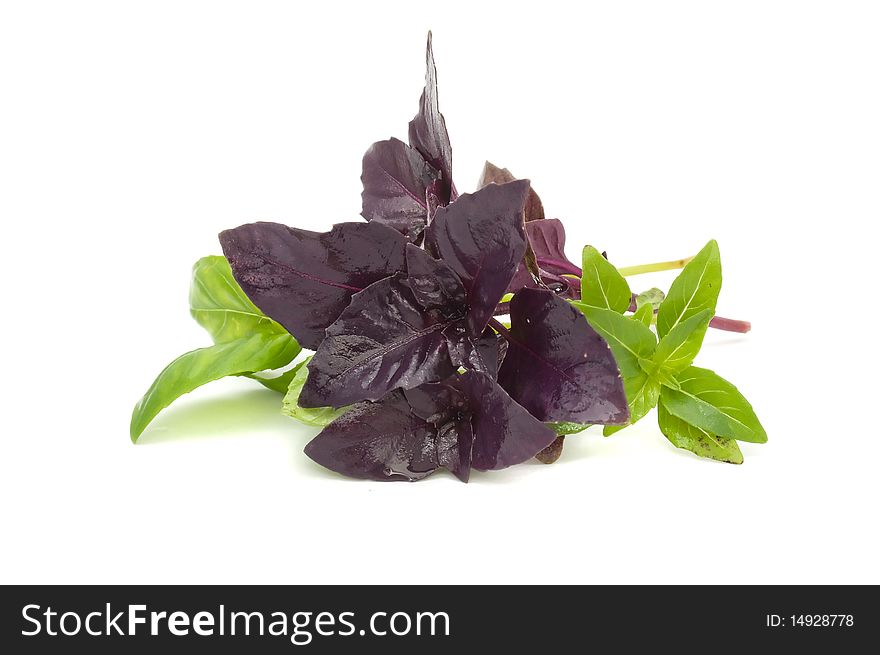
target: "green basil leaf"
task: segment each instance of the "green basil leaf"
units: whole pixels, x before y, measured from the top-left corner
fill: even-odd
[[[699,351],[713,314],[710,310],[705,310],[679,323],[660,340],[653,357],[653,362],[659,371],[665,374],[674,375],[691,365]]]
[[[767,442],[767,435],[750,404],[734,385],[719,376],[711,370],[690,366],[675,376],[679,384],[679,390],[663,387],[661,394],[662,401],[670,413],[692,425],[712,434],[747,442],[762,443]]]
[[[586,246],[583,250],[582,257],[581,302],[588,305],[613,310],[621,314],[629,308],[632,295],[627,281],[607,259],[592,246]]]
[[[714,314],[722,282],[721,260],[717,243],[712,239],[685,267],[672,284],[664,300],[659,307],[656,324],[658,335],[662,338],[680,323],[702,311],[709,310]]]
[[[284,394],[288,392],[289,387],[296,373],[296,366],[283,373],[274,377],[267,377],[262,374],[245,374],[245,376],[258,382],[268,389]]]
[[[657,342],[654,333],[644,325],[612,310],[594,307],[576,301],[571,303],[583,312],[591,326],[604,338],[611,348],[625,381],[630,377],[637,376],[642,370],[639,360],[648,361],[652,359]]]
[[[308,378],[308,370],[307,365],[311,358],[311,356],[296,365],[294,374],[283,402],[282,412],[286,415],[296,419],[303,423],[313,426],[321,427],[325,426],[348,411],[348,406],[335,409],[331,407],[305,408],[299,406],[298,401],[302,388]]]
[[[234,279],[229,264],[224,256],[207,256],[197,261],[194,265],[190,290],[190,308],[192,317],[210,333],[215,343],[230,341],[259,332],[275,334],[287,333],[282,326],[263,314],[250,300]]]
[[[741,464],[744,460],[736,439],[720,437],[688,423],[670,413],[662,401],[658,406],[658,421],[661,431],[674,446],[693,452],[698,456],[735,464]]]
[[[663,291],[657,288],[652,288],[637,295],[636,300],[636,305],[637,309],[640,308],[646,304],[650,304],[655,311],[658,310],[660,305],[666,297]]]
[[[136,441],[143,431],[159,412],[181,396],[209,382],[228,376],[245,374],[283,367],[295,357],[300,347],[287,332],[280,334],[255,333],[239,339],[192,351],[177,358],[162,371],[141,400],[137,403],[132,414],[130,429],[131,441]]]
[[[652,306],[649,302],[639,307],[631,317],[632,320],[635,320],[650,328],[654,317],[654,311]]]
[[[630,422],[623,426],[604,426],[603,435],[607,437],[630,425],[635,423],[642,418],[657,404],[661,391],[660,382],[643,371],[637,375],[623,379],[630,413]]]
[[[583,424],[567,422],[549,422],[545,424],[555,431],[557,435],[564,436],[581,432],[591,426],[588,424]]]

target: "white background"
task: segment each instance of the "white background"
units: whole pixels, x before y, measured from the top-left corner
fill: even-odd
[[[877,228],[880,211],[880,19],[875,2],[453,3],[6,2],[0,11],[0,210],[3,282],[0,513],[0,582],[348,583],[517,582],[878,583]],[[753,403],[770,436],[768,445],[745,445],[742,467],[703,461],[666,443],[652,416],[608,440],[593,430],[569,439],[561,462],[475,475],[466,486],[443,472],[417,484],[354,482],[324,471],[300,452],[316,431],[279,415],[281,397],[244,380],[226,380],[197,391],[162,414],[135,447],[127,437],[131,408],[167,361],[210,340],[187,315],[190,265],[200,256],[219,253],[217,231],[261,218],[318,230],[359,216],[361,156],[372,141],[405,134],[423,83],[424,40],[433,28],[442,106],[453,143],[455,179],[461,191],[473,189],[485,158],[533,180],[550,215],[565,219],[573,260],[585,242],[604,248],[619,266],[692,255],[711,237],[721,244],[725,279],[719,314],[752,320],[755,330],[746,336],[712,332],[698,362],[733,380]],[[672,276],[631,279],[634,287],[667,286]]]

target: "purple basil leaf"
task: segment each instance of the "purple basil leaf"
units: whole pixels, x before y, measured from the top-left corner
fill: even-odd
[[[465,290],[457,274],[444,262],[436,260],[425,251],[412,244],[407,244],[406,253],[407,275],[406,283],[410,288],[419,303],[427,310],[439,310],[451,313],[464,307],[466,301]]]
[[[237,281],[253,303],[268,316],[283,325],[304,348],[316,349],[323,339],[325,329],[336,320],[353,295],[377,281],[404,269],[406,238],[390,228],[376,223],[339,223],[330,232],[320,233],[288,227],[277,223],[260,222],[245,225],[220,233],[220,242]]]
[[[550,273],[539,268],[540,286],[529,272],[527,265],[520,264],[507,290],[510,293],[515,293],[523,288],[530,288],[549,289],[562,298],[571,299],[580,299],[580,280]]]
[[[305,453],[322,466],[351,477],[387,481],[421,479],[440,467],[445,467],[466,483],[470,472],[471,447],[473,442],[468,399],[450,383],[422,385],[406,392],[393,391],[380,401],[359,403],[329,425],[305,447]]]
[[[427,222],[428,212],[427,192],[441,175],[426,162],[419,152],[402,142],[393,138],[389,140],[374,143],[364,156],[361,179],[363,183],[362,202],[362,216],[369,221],[375,221],[389,226],[400,232],[413,242],[418,240]]]
[[[413,413],[436,428],[437,432],[433,449],[427,448],[415,458],[411,468],[416,471],[429,466],[433,463],[434,469],[441,466],[446,468],[464,482],[468,481],[471,464],[471,451],[473,440],[473,434],[471,426],[469,401],[454,385],[455,377],[445,383],[427,384],[403,392]]]
[[[545,288],[533,248],[527,240],[523,263],[519,268],[512,284],[517,289],[527,286]],[[499,168],[490,162],[486,161],[478,185],[478,189],[482,188],[489,184],[504,184],[518,179],[507,168]],[[543,205],[537,193],[530,187],[524,208],[524,221],[527,223],[531,221],[544,219],[545,215]]]
[[[426,192],[427,214],[427,222],[430,223],[433,219],[433,217],[439,207],[449,203],[441,202],[441,197],[448,192],[444,184],[440,179],[429,186]]]
[[[426,248],[449,265],[458,275],[466,289],[468,306],[467,325],[469,336],[476,337],[482,333],[523,258],[526,243],[523,222],[523,205],[530,184],[523,180],[501,185],[490,185],[472,194],[464,194],[449,206],[439,208],[426,231]]]
[[[565,242],[566,238],[564,226],[559,219],[545,219],[531,222],[526,225],[526,232],[540,266],[543,270],[559,275],[566,274],[581,276],[581,269],[566,257],[565,250]]]
[[[599,424],[625,424],[629,418],[626,396],[617,364],[607,343],[592,328],[581,313],[564,300],[545,290],[523,289],[511,301],[511,324],[508,349],[498,380],[511,396],[541,421]]]
[[[525,230],[538,265],[541,279],[544,285],[563,297],[576,299],[580,297],[580,281],[572,278],[565,278],[562,274],[580,276],[581,272],[579,267],[567,259],[564,249],[565,245],[565,232],[563,224],[557,219],[543,219],[526,223]],[[524,287],[537,288],[526,266],[521,263],[507,291],[514,293]]]
[[[556,437],[555,432],[530,415],[525,409],[515,403],[497,383],[485,374],[470,371],[462,375],[455,375],[440,383],[424,384],[406,391],[394,390],[378,402],[360,402],[330,424],[306,446],[305,453],[319,464],[350,477],[378,480],[417,480],[444,466],[466,483],[472,466],[481,470],[499,469],[526,461],[547,447]]]
[[[419,111],[409,124],[409,144],[418,151],[430,165],[441,172],[444,184],[442,188],[437,188],[440,205],[444,205],[457,197],[452,181],[451,170],[451,147],[444,117],[439,111],[436,70],[432,47],[432,36],[429,31],[426,50],[426,78],[424,90],[420,98]]]
[[[473,431],[473,446],[471,456],[471,466],[478,470],[497,470],[527,461],[556,440],[556,433],[533,416],[524,408],[515,402],[495,381],[485,374],[469,371],[458,378],[457,385],[471,401],[471,424]]]
[[[377,480],[415,480],[424,477],[437,468],[437,462],[427,461],[423,453],[434,453],[437,428],[414,414],[402,392],[394,391],[378,403],[360,402],[324,428],[305,448],[305,454],[324,467],[350,477]]]
[[[470,408],[470,400],[453,384],[458,376],[454,376],[443,382],[437,383],[427,383],[403,392],[414,414],[432,425],[440,426],[465,414],[469,414]]]
[[[454,323],[461,323],[460,307],[452,307],[449,315],[438,309],[426,311],[411,290],[403,273],[379,281],[353,296],[349,305],[326,331],[326,337],[309,363],[309,375],[298,402],[303,407],[342,406],[365,400],[379,400],[394,388],[411,388],[426,382],[434,382],[449,377],[455,370],[443,331]]]
[[[439,428],[436,443],[437,463],[444,467],[464,482],[468,482],[472,463],[472,449],[474,441],[474,436],[471,422],[466,420],[447,423]]]
[[[500,168],[490,162],[486,161],[478,184],[478,190],[490,184],[502,184],[518,180],[507,168]],[[524,208],[524,219],[527,223],[531,221],[544,219],[545,215],[543,205],[537,193],[531,187]]]
[[[479,339],[475,341],[468,340],[471,345],[470,350],[467,354],[464,363],[468,369],[484,373],[493,379],[497,379],[499,369],[507,351],[507,341],[502,336],[495,333],[491,328],[487,328]]]

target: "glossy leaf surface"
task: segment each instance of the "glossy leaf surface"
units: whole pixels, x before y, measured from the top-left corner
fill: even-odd
[[[300,394],[308,376],[308,370],[307,365],[311,358],[309,357],[296,365],[293,370],[293,375],[288,386],[283,400],[282,413],[308,425],[323,427],[348,411],[349,407],[343,407],[336,409],[329,407],[303,408],[298,403]]]
[[[527,181],[517,181],[502,185],[490,185],[472,194],[464,194],[448,207],[439,208],[426,233],[426,249],[436,257],[444,261],[460,278],[467,294],[468,310],[466,324],[470,335],[476,337],[482,333],[497,304],[505,292],[525,253],[525,236],[523,224],[523,205],[529,186]]]
[[[330,232],[318,233],[274,223],[252,223],[221,233],[220,241],[236,280],[254,304],[288,330],[305,348],[316,349],[324,337],[324,331],[340,314],[354,294],[375,282],[405,268],[405,247],[407,240],[397,231],[377,223],[342,223],[335,225]]]
[[[391,227],[405,235],[410,241],[418,240],[427,223],[428,210],[427,189],[439,179],[440,174],[426,162],[419,152],[396,138],[372,144],[364,156],[362,164],[362,216],[369,221],[375,221]]]
[[[402,391],[394,391],[380,402],[364,402],[354,405],[344,414],[326,426],[318,436],[305,446],[305,454],[324,467],[350,477],[382,481],[391,480],[411,481],[424,477],[434,470],[436,466],[423,470],[413,470],[410,465],[416,458],[423,459],[425,451],[434,453],[437,429],[413,413]]]
[[[309,364],[309,376],[298,402],[305,407],[342,406],[365,400],[379,400],[394,388],[411,388],[427,382],[443,380],[454,372],[444,331],[463,319],[459,314],[447,315],[440,311],[425,311],[407,284],[405,275],[399,274],[382,280],[353,296],[350,304],[326,332],[326,337]]]
[[[548,446],[556,437],[554,432],[539,422],[515,402],[489,377],[480,373],[468,372],[435,384],[427,384],[405,391],[393,391],[380,401],[360,403],[331,423],[306,447],[306,454],[321,465],[348,476],[378,480],[417,480],[444,466],[462,480],[468,481],[471,467],[483,470],[504,468],[527,460]]]
[[[451,147],[444,117],[439,110],[437,87],[437,74],[432,45],[432,36],[429,31],[426,49],[426,73],[425,86],[419,102],[419,111],[409,124],[409,143],[434,168],[440,171],[444,182],[443,186],[435,188],[440,204],[445,205],[456,197],[451,171],[452,162]]]
[[[545,425],[512,399],[504,389],[487,375],[469,372],[459,377],[458,384],[471,403],[473,442],[471,461],[473,468],[480,470],[498,470],[527,461],[556,440],[556,433]]]
[[[514,176],[507,168],[500,168],[490,162],[486,161],[478,183],[477,189],[480,189],[489,184],[503,184],[521,179]],[[530,187],[524,208],[524,220],[527,222],[544,219],[545,215],[543,205],[537,193]]]
[[[508,350],[498,380],[512,397],[541,421],[605,424],[622,424],[628,421],[627,403],[620,372],[609,345],[591,326],[577,309],[547,290],[523,289],[511,300],[511,325]]]

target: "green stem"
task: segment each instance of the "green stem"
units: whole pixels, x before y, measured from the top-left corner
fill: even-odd
[[[661,271],[681,269],[694,258],[692,257],[687,257],[681,259],[669,261],[618,268],[618,271],[624,276],[629,276]]]

